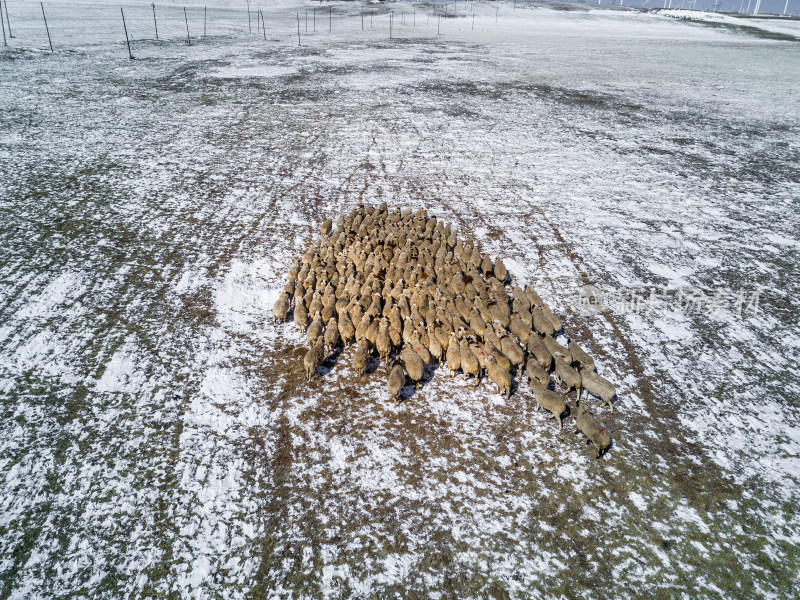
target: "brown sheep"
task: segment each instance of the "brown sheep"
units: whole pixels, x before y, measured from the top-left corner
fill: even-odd
[[[313,347],[318,339],[322,337],[324,328],[320,314],[317,312],[314,316],[311,324],[306,331],[307,337],[309,344]]]
[[[569,349],[561,345],[550,335],[544,335],[542,341],[554,358],[560,358],[569,364],[572,362],[572,357]]]
[[[566,402],[564,396],[558,392],[550,390],[545,387],[535,380],[530,380],[530,387],[534,394],[537,404],[537,410],[544,408],[551,413],[551,416],[557,420],[559,424],[559,429],[563,429],[563,424],[561,416],[567,409]]]
[[[460,349],[458,341],[455,333],[452,333],[449,340],[446,355],[447,366],[450,371],[451,376],[455,374],[461,367]]]
[[[540,365],[536,360],[534,356],[530,355],[527,357],[526,368],[526,373],[530,380],[536,380],[542,385],[546,387],[549,385],[549,375]]]
[[[294,311],[294,319],[301,333],[305,333],[308,326],[308,313],[305,306],[302,302],[297,302]]]
[[[359,375],[359,376],[363,376],[366,370],[366,368],[369,362],[370,354],[369,343],[363,338],[358,341],[356,350],[353,359],[353,366]]]
[[[324,359],[324,352],[322,339],[317,339],[317,340],[313,347],[308,351],[304,357],[304,368],[307,381],[310,381],[315,374],[318,368],[322,363]]]
[[[514,313],[512,316],[509,329],[520,341],[523,345],[527,345],[529,338],[532,333],[530,326],[525,324],[523,320],[520,317],[518,313]]]
[[[325,331],[324,336],[325,349],[329,352],[337,346],[340,340],[338,325],[336,319],[332,318],[329,322]]]
[[[339,310],[339,316],[338,327],[340,336],[345,346],[349,346],[355,339],[355,328],[345,309]]]
[[[594,360],[574,341],[570,340],[568,344],[568,348],[571,355],[572,361],[580,363],[582,367],[589,367],[589,371],[593,369],[595,365]]]
[[[586,407],[584,403],[578,402],[577,409],[577,422],[578,430],[586,436],[588,441],[592,443],[597,451],[596,458],[600,458],[604,451],[610,446],[611,438],[605,428],[600,425]]]
[[[506,282],[508,278],[508,273],[506,268],[501,258],[498,257],[495,262],[494,271],[494,275],[498,281],[502,283]]]
[[[278,321],[285,322],[290,305],[290,300],[289,296],[286,292],[282,292],[276,301],[273,308],[273,322]]]
[[[437,336],[433,323],[427,325],[428,345],[429,351],[432,357],[439,361],[444,357],[444,350]]]
[[[504,392],[507,400],[510,397],[512,384],[511,376],[508,371],[499,366],[494,356],[490,354],[487,357],[487,373],[489,377],[497,386],[500,393]]]
[[[399,402],[401,392],[406,380],[406,375],[401,361],[395,360],[388,377],[388,390],[391,398]]]
[[[555,331],[551,322],[546,316],[543,310],[540,306],[536,306],[532,312],[533,329],[541,335],[553,335]]]
[[[603,377],[587,368],[588,369],[581,369],[582,387],[586,389],[588,393],[595,395],[608,405],[612,413],[613,411],[613,399],[616,395],[616,390],[613,384]]]
[[[554,364],[554,378],[564,384],[568,391],[574,389],[580,394],[582,378],[580,372],[573,368],[565,361],[559,357],[555,357]]]
[[[480,366],[477,358],[470,348],[467,340],[462,338],[459,345],[459,349],[461,361],[461,368],[465,375],[473,375],[476,379],[476,385],[479,385],[481,373],[480,370]]]
[[[332,227],[332,221],[329,217],[329,219],[327,219],[321,224],[320,231],[323,236],[327,236],[330,234]]]
[[[536,360],[543,369],[548,370],[551,368],[553,359],[552,355],[544,344],[542,338],[536,334],[532,334],[528,341],[527,350]]]
[[[423,377],[424,373],[424,364],[422,360],[410,345],[404,345],[400,356],[404,364],[409,377],[414,381],[415,386],[415,390],[418,389],[419,383]]]
[[[375,346],[381,360],[387,360],[392,350],[392,344],[389,332],[389,321],[384,317],[380,322],[378,331],[375,342]]]

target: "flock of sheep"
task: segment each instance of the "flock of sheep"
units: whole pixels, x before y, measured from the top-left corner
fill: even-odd
[[[330,218],[321,225],[321,237],[289,270],[287,284],[274,306],[274,319],[284,321],[290,313],[312,347],[303,358],[307,378],[311,380],[330,352],[340,345],[356,344],[352,366],[363,375],[374,351],[389,365],[388,388],[393,399],[398,399],[409,378],[417,387],[428,363],[446,364],[450,372],[474,377],[477,386],[485,374],[508,398],[514,388],[513,377],[525,372],[538,409],[544,408],[563,426],[562,417],[567,411],[567,391],[576,390],[578,428],[593,443],[599,457],[611,442],[610,436],[587,409],[582,397],[582,389],[606,402],[613,412],[614,385],[596,373],[593,359],[573,340],[563,347],[554,337],[562,330],[561,322],[530,286],[509,288],[512,280],[500,257],[493,262],[471,236],[461,241],[451,227],[422,210],[388,210],[386,204],[378,208],[361,206],[346,217],[340,216],[334,230]]]

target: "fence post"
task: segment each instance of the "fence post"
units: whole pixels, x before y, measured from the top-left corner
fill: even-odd
[[[184,13],[186,26],[187,32],[187,45],[191,45],[190,37],[189,32],[188,19],[186,11],[186,7],[184,7]]]
[[[130,43],[128,33],[123,10],[122,7],[120,7],[123,23],[126,39],[126,41],[129,53],[129,57],[132,61],[134,58],[131,50]]]
[[[40,2],[41,9],[43,14],[44,23],[46,28],[48,39],[51,51],[51,53],[54,52],[51,39],[49,32],[49,28],[47,24],[46,16],[43,5],[43,2]]]
[[[8,28],[8,30],[9,38],[13,39],[14,37],[11,29],[10,22],[10,18],[8,13],[7,0],[5,2],[5,18]]]
[[[266,41],[266,35],[265,20],[263,14],[263,13],[259,7],[259,12],[261,19],[261,24],[263,35],[264,40]]]
[[[329,34],[332,30],[332,7],[329,7]]]
[[[155,4],[153,3],[151,4],[152,8],[156,39],[157,40],[159,39],[157,25],[156,15],[155,8]]]
[[[390,12],[390,41],[392,38],[392,32],[393,18],[393,14],[394,13]]]
[[[299,12],[297,12],[297,28],[298,42],[298,46],[301,46],[300,29]]]
[[[6,33],[5,26],[5,22],[3,19],[2,11],[1,8],[3,7],[0,7],[0,24],[2,27],[3,33],[4,47],[7,47]]]
[[[204,5],[204,31],[203,35],[204,39],[206,37],[207,25],[207,7],[208,6]]]
[[[250,11],[250,5],[249,0],[247,0],[247,7],[248,23],[249,33],[252,34],[251,20]]]

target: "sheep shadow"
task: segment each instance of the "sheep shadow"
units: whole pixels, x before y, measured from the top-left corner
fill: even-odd
[[[397,402],[399,404],[411,399],[415,395],[423,391],[425,386],[431,382],[435,376],[436,372],[441,365],[440,361],[434,360],[424,366],[422,379],[419,381],[416,387],[413,382],[406,384],[402,389]],[[406,376],[406,382],[410,381],[410,377]]]
[[[344,350],[343,344],[338,343],[329,354],[327,354],[323,360],[322,365],[317,369],[316,374],[318,376],[323,377],[330,373],[336,365],[340,357]]]

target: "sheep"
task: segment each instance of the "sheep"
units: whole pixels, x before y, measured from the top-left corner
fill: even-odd
[[[459,349],[461,361],[461,368],[465,375],[473,375],[476,379],[476,385],[479,385],[481,373],[480,370],[480,366],[477,358],[470,348],[466,339],[462,338],[459,344]]]
[[[398,319],[390,319],[389,326],[389,336],[393,347],[399,347],[403,343],[402,334],[402,322]]]
[[[444,350],[437,336],[433,322],[427,326],[428,344],[428,348],[432,357],[439,361],[440,361],[444,355]]]
[[[565,361],[559,357],[555,357],[554,364],[554,378],[564,384],[568,391],[572,389],[577,390],[579,397],[582,379],[580,372],[573,368]]]
[[[320,231],[323,236],[327,236],[330,234],[332,227],[332,221],[329,217],[329,219],[327,219],[321,224]]]
[[[338,345],[340,338],[337,320],[333,317],[329,322],[325,331],[324,336],[325,349],[329,352]]]
[[[499,348],[515,367],[523,364],[525,356],[522,350],[516,342],[508,335],[504,335],[505,331],[496,321],[495,324],[495,331],[500,340],[500,344]]]
[[[600,457],[610,445],[611,441],[611,437],[604,427],[600,425],[582,402],[578,402],[577,407],[577,428],[576,433],[579,431],[587,437],[588,442],[592,443],[597,451],[596,459]]]
[[[365,338],[368,340],[372,347],[376,347],[377,337],[379,330],[379,321],[375,318],[370,324],[365,333]]]
[[[363,376],[369,363],[370,353],[369,345],[366,339],[362,339],[357,342],[356,350],[353,359],[353,366],[359,375],[359,376]]]
[[[320,341],[324,350],[357,341],[353,364],[362,374],[374,346],[383,360],[388,360],[394,350],[406,351],[406,375],[418,384],[429,359],[447,363],[451,372],[460,370],[478,380],[486,373],[508,395],[505,376],[496,371],[493,378],[488,369],[504,369],[510,380],[513,367],[525,368],[529,378],[540,384],[550,384],[546,370],[552,367],[554,353],[567,364],[558,364],[555,377],[569,384],[570,374],[580,374],[569,367],[574,356],[578,368],[592,370],[590,359],[573,343],[566,349],[550,337],[562,328],[560,322],[531,287],[519,287],[499,256],[492,259],[471,236],[460,241],[450,227],[423,211],[392,210],[361,205],[348,214],[320,223],[321,237],[316,239],[290,268],[281,300],[287,304],[286,314],[294,308],[294,319],[313,347]],[[273,305],[273,318],[286,320],[279,307],[277,316]]]
[[[509,329],[520,341],[523,345],[527,345],[529,338],[532,333],[530,326],[526,325],[516,312],[512,316]]]
[[[290,304],[289,296],[286,292],[282,292],[276,301],[273,308],[273,322],[278,321],[284,322],[287,316]]]
[[[553,337],[549,335],[545,335],[542,339],[543,344],[547,347],[548,351],[552,354],[554,358],[560,358],[569,364],[572,364],[572,356],[569,349],[557,343]]]
[[[295,306],[294,313],[294,319],[301,333],[305,333],[308,326],[308,312],[305,306],[302,302],[298,302]]]
[[[451,376],[455,374],[461,367],[460,349],[458,341],[455,333],[452,333],[449,340],[446,355],[447,366],[450,371]]]
[[[417,390],[420,382],[424,374],[424,364],[422,360],[413,348],[409,345],[404,345],[400,357],[404,364],[409,377],[415,383],[415,390]]]
[[[349,346],[355,339],[355,328],[347,313],[346,309],[342,308],[339,312],[338,328],[341,339],[345,346]]]
[[[532,334],[529,338],[527,346],[527,351],[535,358],[538,363],[544,370],[548,370],[551,368],[553,359],[552,355],[544,344],[542,338],[536,334]]]
[[[313,319],[311,324],[308,328],[306,332],[308,341],[311,346],[314,346],[317,340],[322,337],[323,333],[324,326],[319,312],[316,312]]]
[[[487,366],[487,359],[489,354],[484,349],[484,347],[475,340],[471,338],[467,340],[468,342],[470,349],[478,360],[479,368],[481,376],[485,373]]]
[[[556,332],[551,322],[547,317],[541,306],[536,306],[532,312],[533,329],[541,335],[552,335]]]
[[[486,341],[484,344],[484,350],[487,355],[492,355],[499,366],[503,368],[508,371],[510,371],[512,367],[512,363],[511,362],[506,355],[490,342]]]
[[[368,330],[372,323],[371,318],[367,316],[363,316],[360,320],[356,328],[355,336],[357,342],[363,340],[361,339],[366,339],[366,334]]]
[[[476,333],[482,340],[485,336],[486,326],[485,321],[483,320],[477,307],[473,307],[469,315],[469,325]]]
[[[494,271],[494,275],[496,279],[502,283],[506,282],[508,277],[508,273],[506,268],[502,260],[502,258],[498,257],[495,262]]]
[[[555,332],[559,332],[562,328],[562,324],[560,320],[553,314],[551,310],[546,304],[542,304],[541,308],[544,314],[547,319],[551,324]]]
[[[555,391],[549,390],[537,381],[532,379],[529,383],[537,403],[537,411],[543,408],[551,413],[551,418],[555,418],[558,422],[560,431],[563,427],[562,414],[568,409],[563,395]]]
[[[582,368],[580,371],[582,382],[582,387],[586,389],[588,393],[590,393],[596,396],[609,406],[611,412],[613,413],[613,399],[616,395],[616,390],[614,385],[609,381],[603,377],[587,368]]]
[[[422,360],[424,364],[429,364],[431,361],[431,355],[425,344],[422,340],[422,336],[416,332],[412,335],[410,343],[411,345]]]
[[[322,364],[324,357],[323,343],[321,337],[306,354],[304,357],[304,368],[307,381],[310,381],[315,374],[318,367]]]
[[[379,329],[375,342],[375,346],[381,360],[387,360],[392,349],[392,343],[389,334],[389,324],[388,319],[384,318],[380,320]]]
[[[388,390],[391,398],[399,402],[401,392],[406,380],[406,375],[401,361],[396,359],[390,371],[388,378]]]
[[[486,360],[487,366],[486,370],[489,377],[497,386],[499,392],[505,392],[506,400],[510,397],[512,385],[511,374],[500,366],[492,354],[488,355]]]
[[[497,321],[505,328],[511,325],[511,315],[502,309],[502,304],[495,303],[489,306],[489,313],[492,317],[492,321]]]
[[[487,277],[494,272],[494,266],[488,254],[484,253],[482,257],[481,265],[480,266],[483,277]]]
[[[512,292],[514,299],[521,303],[524,308],[530,313],[531,307],[531,303],[530,299],[521,288],[517,286],[512,286]]]
[[[583,367],[589,367],[591,371],[594,368],[595,364],[593,359],[574,341],[570,340],[568,343],[568,347],[573,362],[578,362]]]
[[[530,330],[533,326],[532,315],[523,302],[514,297],[512,304],[512,320],[516,315]]]
[[[526,374],[530,380],[535,380],[545,387],[549,384],[549,376],[546,370],[542,368],[533,355],[528,355],[526,363]]]

